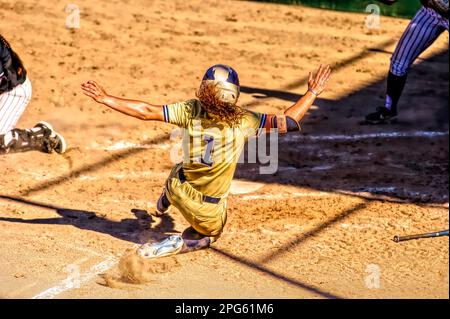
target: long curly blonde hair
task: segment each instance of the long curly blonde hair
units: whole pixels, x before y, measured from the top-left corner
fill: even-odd
[[[223,122],[231,126],[235,126],[240,122],[243,115],[244,111],[241,107],[236,104],[223,102],[220,98],[219,91],[216,84],[211,82],[203,82],[198,91],[197,89],[196,95],[202,104],[202,108],[206,111],[210,118],[219,122]]]

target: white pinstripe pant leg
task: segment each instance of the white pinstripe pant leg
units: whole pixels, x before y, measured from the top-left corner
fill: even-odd
[[[32,93],[32,86],[30,81],[27,79],[23,84],[19,85],[11,91],[4,93],[0,95],[0,135],[2,135],[14,128],[23,112],[24,112],[31,99]]]

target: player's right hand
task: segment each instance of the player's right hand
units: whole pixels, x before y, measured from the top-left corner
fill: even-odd
[[[81,88],[84,94],[92,98],[97,102],[100,103],[104,103],[106,100],[108,96],[104,88],[94,81],[88,81],[86,82],[81,84]]]

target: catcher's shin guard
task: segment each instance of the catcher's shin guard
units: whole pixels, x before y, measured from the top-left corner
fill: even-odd
[[[43,122],[39,122],[36,126],[31,129],[14,129],[1,136],[0,137],[0,153],[14,153],[35,150],[50,153],[54,151],[58,153],[64,153],[66,149],[66,143],[63,137],[54,131],[50,124]]]
[[[0,136],[0,154],[4,154],[9,152],[13,137],[12,131],[10,131],[5,134],[1,135]]]
[[[33,150],[42,150],[42,143],[38,136],[33,133],[37,133],[30,130],[14,129],[4,134],[0,139],[0,147],[3,153],[12,153],[23,152]]]
[[[50,124],[43,121],[41,121],[34,127],[35,129],[40,128],[45,131],[45,135],[43,143],[43,147],[42,151],[49,153],[55,152],[59,154],[65,153],[67,147],[66,142],[62,135],[56,132]]]

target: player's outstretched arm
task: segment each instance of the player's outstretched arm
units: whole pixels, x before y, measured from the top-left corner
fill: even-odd
[[[311,72],[309,75],[308,86],[308,90],[306,94],[301,98],[292,106],[285,111],[284,114],[289,117],[293,119],[298,123],[304,116],[308,110],[313,104],[315,100],[324,90],[331,76],[331,70],[330,66],[323,66],[321,64],[314,76]]]
[[[84,94],[92,98],[98,103],[103,104],[115,110],[127,115],[143,120],[155,120],[164,121],[163,106],[161,105],[154,105],[141,101],[125,99],[113,96],[107,94],[103,87],[94,81],[87,81],[80,86]]]

